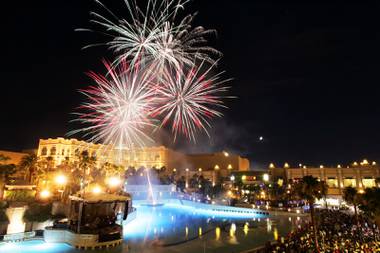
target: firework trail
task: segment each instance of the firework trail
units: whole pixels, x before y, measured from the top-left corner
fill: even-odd
[[[100,141],[104,144],[123,149],[135,146],[143,147],[147,141],[152,141],[149,132],[155,126],[155,122],[149,116],[152,109],[153,95],[151,75],[147,75],[145,71],[141,71],[138,66],[131,67],[125,62],[120,63],[117,68],[112,68],[108,61],[103,61],[107,71],[107,75],[101,75],[91,72],[88,75],[95,81],[96,85],[91,86],[87,89],[80,91],[87,97],[87,101],[79,108],[82,112],[76,113],[78,117],[75,121],[88,125],[82,128],[71,132],[70,134],[82,133],[84,137],[89,137],[88,141],[96,143]]]
[[[161,127],[170,123],[174,136],[174,140],[177,138],[178,134],[182,134],[191,140],[195,142],[195,133],[199,130],[203,130],[208,134],[207,128],[210,127],[209,120],[214,117],[221,117],[222,113],[215,109],[217,107],[224,107],[221,94],[227,91],[230,87],[224,86],[225,82],[230,81],[221,78],[222,73],[211,74],[213,66],[207,68],[203,63],[198,66],[194,66],[187,70],[175,70],[167,68],[163,76],[162,84],[154,90],[156,92],[155,107],[151,114],[155,117],[161,117]]]
[[[144,9],[141,9],[134,0],[124,0],[128,11],[129,19],[120,18],[99,1],[95,1],[106,11],[107,15],[103,15],[97,12],[90,12],[93,18],[89,21],[100,29],[76,29],[79,31],[84,31],[99,32],[110,37],[110,41],[103,43],[89,45],[84,48],[101,45],[105,45],[116,54],[116,58],[114,64],[116,65],[125,60],[130,61],[132,67],[137,62],[150,65],[161,70],[167,65],[181,68],[184,64],[188,65],[192,64],[198,59],[214,64],[215,62],[212,56],[220,57],[221,53],[217,50],[207,45],[207,38],[211,35],[216,34],[215,30],[206,29],[200,26],[194,28],[192,25],[195,14],[186,15],[183,19],[178,18],[178,13],[190,0],[149,0]]]

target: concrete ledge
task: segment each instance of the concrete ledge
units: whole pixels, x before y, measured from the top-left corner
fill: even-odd
[[[66,243],[78,249],[92,249],[107,248],[114,247],[121,244],[124,239],[120,239],[106,242],[98,242],[99,236],[94,234],[77,234],[67,230],[53,229],[46,229],[44,232],[44,238],[45,242],[52,243]]]

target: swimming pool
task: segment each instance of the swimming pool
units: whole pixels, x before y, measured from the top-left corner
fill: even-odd
[[[214,215],[195,208],[186,207],[175,204],[168,204],[161,206],[153,207],[137,205],[137,218],[124,227],[124,244],[118,247],[104,251],[112,253],[130,252],[137,253],[174,253],[207,252],[211,253],[216,252],[241,252],[262,245],[269,240],[273,240],[285,235],[302,222],[302,219],[295,217],[277,216],[279,217],[269,217],[262,215],[258,215],[253,218],[236,217],[230,218],[223,214]],[[65,244],[58,244],[46,243],[40,240],[34,240],[16,243],[9,243],[0,245],[0,252],[5,252],[14,253],[18,252],[27,253],[71,253],[84,252],[75,249]]]

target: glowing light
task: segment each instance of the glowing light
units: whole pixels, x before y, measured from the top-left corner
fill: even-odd
[[[288,163],[287,162],[284,164],[284,168],[289,168],[290,167]]]
[[[234,223],[232,223],[229,231],[231,237],[234,237],[235,236],[236,228],[236,224]]]
[[[219,165],[215,165],[214,169],[217,170],[221,169],[220,168]]]
[[[276,241],[278,240],[278,232],[277,228],[274,228],[273,234],[275,242]]]
[[[342,165],[338,164],[337,168],[341,168],[341,166]]]
[[[63,175],[58,175],[57,177],[56,175],[55,182],[60,185],[65,185],[67,182],[67,177]]]
[[[359,164],[364,165],[368,165],[369,163],[367,159],[363,159],[363,161]]]
[[[235,176],[233,175],[231,175],[230,178],[231,181],[234,181],[235,180]]]
[[[247,223],[245,223],[243,230],[245,235],[247,235],[249,230],[249,224]]]
[[[108,185],[111,187],[115,187],[120,185],[121,183],[121,182],[120,178],[116,177],[110,177],[107,181]]]
[[[269,180],[269,174],[265,173],[264,175],[263,173],[263,180],[266,182],[270,181]]]
[[[98,194],[102,192],[102,190],[100,186],[95,186],[92,188],[92,192],[95,194]]]
[[[231,164],[229,164],[227,168],[230,170],[233,169],[233,168]]]
[[[44,199],[49,198],[51,194],[50,191],[46,190],[42,190],[40,193],[40,197]]]
[[[202,227],[199,227],[198,232],[200,238],[202,235]]]
[[[186,168],[186,172],[190,171],[189,170],[189,168]]]
[[[242,175],[242,180],[245,181],[247,177],[246,175]]]
[[[225,151],[223,153],[225,157],[228,157],[229,155],[229,153]]]
[[[270,163],[269,166],[269,168],[275,168],[275,165],[272,163]]]
[[[322,165],[319,166],[321,169],[325,167]]]
[[[198,171],[201,172],[202,172],[202,168],[199,168]]]
[[[376,164],[375,160],[374,162],[373,160],[372,165],[375,166]]]
[[[220,240],[221,231],[220,227],[216,227],[215,232],[215,234],[216,238],[214,239],[219,240]]]

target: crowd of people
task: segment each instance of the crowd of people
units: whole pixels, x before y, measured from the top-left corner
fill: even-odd
[[[358,253],[380,252],[380,241],[379,228],[367,219],[361,216],[356,219],[355,216],[344,213],[340,211],[330,210],[321,210],[317,215],[317,235],[319,248],[319,252],[330,252],[337,253],[360,252]],[[299,228],[291,233],[285,238],[280,239],[276,244],[267,243],[264,252],[292,252],[303,252],[307,253],[312,252],[318,252],[317,247],[316,247],[311,224],[310,223]]]

